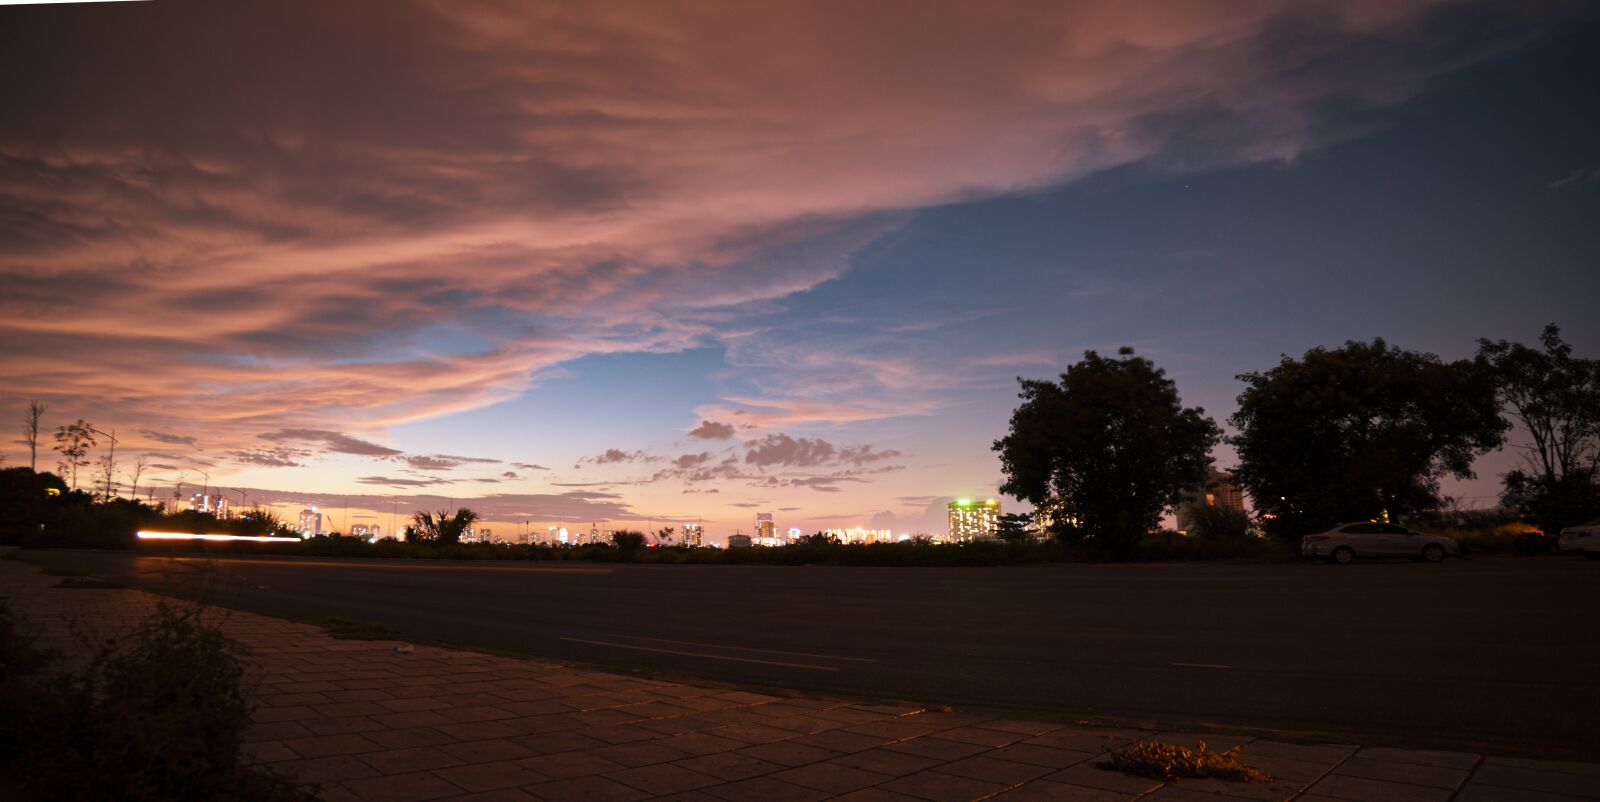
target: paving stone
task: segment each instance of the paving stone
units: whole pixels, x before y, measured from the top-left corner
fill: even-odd
[[[1453,802],[1590,802],[1594,797],[1588,797],[1486,785],[1478,785],[1470,782],[1453,798]]]
[[[1414,763],[1401,763],[1364,757],[1361,752],[1334,768],[1334,774],[1426,786],[1454,790],[1464,782],[1468,774],[1466,770]]]
[[[499,721],[483,721],[479,722],[439,725],[433,727],[438,731],[451,736],[459,740],[484,740],[522,735],[524,731],[511,727]]]
[[[1120,792],[1132,795],[1148,793],[1161,785],[1160,781],[1102,769],[1092,762],[1085,762],[1067,768],[1045,777],[1046,780],[1072,785]]]
[[[362,735],[351,734],[343,735],[314,736],[289,740],[286,744],[298,754],[306,758],[325,757],[380,751],[383,747]]]
[[[821,748],[843,753],[862,751],[894,742],[883,737],[833,730],[790,738],[790,742]]]
[[[534,755],[547,755],[599,747],[605,745],[604,742],[573,732],[551,732],[511,737],[506,739],[527,749]]]
[[[501,707],[490,705],[481,705],[465,707],[440,709],[439,713],[457,723],[496,721],[504,719],[518,718],[519,715]]]
[[[706,793],[729,802],[750,802],[755,799],[764,802],[814,802],[831,796],[827,792],[777,780],[767,777],[759,777],[704,789]]]
[[[1480,756],[1474,753],[1427,750],[1415,750],[1386,747],[1367,747],[1359,750],[1356,757],[1411,764],[1468,770],[1472,769],[1480,760]]]
[[[718,778],[674,764],[657,764],[611,773],[610,778],[657,796],[684,792],[719,784],[723,781]]]
[[[631,768],[646,765],[676,761],[687,756],[684,752],[673,749],[659,741],[640,741],[631,743],[615,744],[591,750],[591,754]]]
[[[1007,789],[1008,785],[982,781],[935,771],[924,771],[889,781],[878,786],[884,789],[917,797],[935,802],[964,802],[986,798]]]
[[[879,788],[867,788],[839,796],[834,797],[835,802],[923,802],[919,798],[889,791]]]
[[[994,799],[1009,802],[1127,802],[1131,797],[1126,793],[1071,785],[1044,780],[1038,780],[997,795]]]
[[[1472,775],[1471,782],[1475,785],[1507,788],[1600,799],[1600,777],[1561,771],[1546,771],[1501,764],[1487,764],[1479,767]]]
[[[783,770],[784,766],[737,753],[720,753],[716,754],[688,758],[674,762],[675,765],[712,776],[725,781],[735,781],[774,773]]]
[[[902,776],[918,772],[942,764],[942,760],[880,749],[874,749],[831,759],[830,762],[862,769],[892,776]]]
[[[328,783],[374,777],[380,774],[376,769],[354,756],[340,756],[336,757],[314,758],[282,761],[273,764],[272,768],[289,776],[302,783]]]
[[[548,780],[549,776],[509,760],[493,761],[433,770],[434,774],[468,791],[485,791],[523,786]]]
[[[360,759],[378,771],[387,774],[415,772],[462,765],[463,761],[438,747],[416,747],[418,748],[398,749],[361,755]]]
[[[528,786],[522,789],[547,802],[632,802],[650,797],[648,793],[604,777],[596,776],[585,776]]]
[[[387,729],[384,724],[364,716],[325,718],[308,719],[300,723],[315,735],[331,735],[364,733]]]
[[[444,802],[539,802],[538,797],[524,790],[512,788],[513,789],[500,789],[444,798]]]
[[[460,742],[441,746],[442,750],[456,757],[465,763],[472,763],[514,760],[534,756],[536,753],[526,747],[506,739],[490,739],[492,740]]]
[[[255,764],[297,759],[301,757],[279,741],[265,741],[242,744],[241,749],[242,758],[248,763]]]
[[[999,759],[986,755],[963,759],[940,765],[937,771],[1009,786],[1014,786],[1050,774],[1054,769],[1030,764]]]
[[[736,750],[747,746],[742,742],[718,736],[709,733],[696,732],[672,736],[661,741],[667,746],[689,755],[703,755]]]
[[[945,761],[950,761],[990,751],[991,747],[975,744],[946,740],[931,736],[925,736],[906,741],[902,741],[887,745],[883,749]]]
[[[1484,765],[1500,765],[1535,770],[1577,774],[1594,777],[1600,777],[1600,764],[1563,761],[1548,761],[1519,758],[1497,757],[1485,757]]]
[[[841,754],[833,751],[791,742],[778,742],[751,746],[738,750],[738,753],[761,760],[792,767],[820,762]]]
[[[1024,733],[1019,733],[988,729],[980,727],[959,727],[954,729],[946,730],[939,732],[936,737],[943,740],[948,740],[996,748],[1021,741],[1030,736]]]
[[[1363,802],[1445,802],[1453,793],[1449,790],[1409,784],[1338,775],[1330,775],[1309,788],[1310,793]]]
[[[388,749],[402,749],[427,746],[433,746],[456,742],[460,739],[447,735],[429,727],[417,727],[368,733],[364,734],[368,739]]]
[[[515,761],[520,765],[552,779],[568,779],[591,775],[599,775],[621,770],[628,767],[613,761],[585,752],[570,752],[525,758]]]
[[[414,772],[405,774],[396,774],[344,782],[343,786],[368,802],[416,802],[460,795],[464,790],[428,772]]]
[[[1095,753],[1075,751],[1025,743],[1020,743],[1000,748],[987,754],[989,757],[1057,769],[1062,769],[1098,757]]]
[[[894,777],[834,763],[819,763],[781,771],[773,775],[775,779],[837,794],[842,794],[879,784],[895,778]]]

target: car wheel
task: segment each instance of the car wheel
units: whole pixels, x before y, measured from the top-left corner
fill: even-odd
[[[1356,556],[1351,548],[1344,546],[1335,548],[1331,555],[1333,562],[1340,564],[1350,564]]]
[[[1441,545],[1433,544],[1426,545],[1421,553],[1424,560],[1435,563],[1443,561],[1445,557],[1445,552]]]

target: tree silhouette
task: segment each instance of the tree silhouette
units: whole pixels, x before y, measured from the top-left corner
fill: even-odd
[[[1240,375],[1247,384],[1231,422],[1240,434],[1231,439],[1242,461],[1235,474],[1252,497],[1258,512],[1270,514],[1266,528],[1275,535],[1289,537],[1319,531],[1340,522],[1376,518],[1385,513],[1399,516],[1440,507],[1439,479],[1443,476],[1470,477],[1474,457],[1500,445],[1504,431],[1491,374],[1471,361],[1445,363],[1433,355],[1401,350],[1376,339],[1369,343],[1349,342],[1335,351],[1315,347],[1298,360],[1286,357],[1270,371]]]
[[[1503,503],[1531,519],[1547,532],[1584,521],[1600,511],[1600,398],[1600,360],[1573,357],[1571,345],[1562,340],[1559,328],[1551,323],[1541,333],[1542,351],[1513,342],[1479,340],[1478,361],[1494,375],[1501,404],[1531,442],[1524,444],[1525,466],[1505,474]]]
[[[1149,361],[1134,355],[1131,348],[1122,348],[1117,359],[1108,359],[1091,350],[1055,382],[1019,379],[1023,402],[1012,415],[1009,434],[994,444],[1007,479],[1000,491],[1037,505],[1059,504],[1062,520],[1070,520],[1108,552],[1128,557],[1141,537],[1158,525],[1163,510],[1179,500],[1183,491],[1202,480],[1210,462],[1209,450],[1219,440],[1219,428],[1197,408],[1183,408],[1174,383]]]
[[[415,512],[413,520],[417,539],[448,545],[459,543],[462,537],[478,519],[478,514],[466,508],[459,508],[453,513],[442,509],[437,514],[424,511]],[[407,531],[407,539],[411,540],[411,532]]]
[[[55,449],[63,456],[60,465],[63,473],[69,474],[71,489],[77,490],[78,469],[90,464],[86,457],[89,450],[96,444],[91,425],[80,418],[75,423],[58,427],[55,433],[56,444]]]

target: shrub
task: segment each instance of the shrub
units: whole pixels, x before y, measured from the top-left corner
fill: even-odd
[[[1195,536],[1208,540],[1220,542],[1237,541],[1251,537],[1251,522],[1249,516],[1242,510],[1219,506],[1205,505],[1197,508],[1193,513],[1193,532]]]
[[[1241,764],[1236,757],[1242,746],[1220,752],[1210,752],[1203,740],[1193,749],[1179,745],[1156,742],[1142,741],[1131,746],[1109,753],[1109,762],[1097,764],[1101,769],[1121,772],[1170,782],[1190,778],[1212,778],[1245,782],[1271,782],[1273,778],[1260,770]]]
[[[163,603],[129,637],[93,646],[89,660],[79,669],[49,675],[21,701],[8,719],[21,749],[22,778],[45,798],[148,800],[309,800],[286,778],[240,766],[239,746],[250,713],[239,657],[243,648],[201,619],[200,608],[180,608]]]

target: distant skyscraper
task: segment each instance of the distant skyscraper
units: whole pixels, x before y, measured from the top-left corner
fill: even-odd
[[[349,534],[350,536],[355,537],[365,538],[369,536],[369,527],[364,524],[356,524],[351,526]]]
[[[685,523],[682,527],[682,544],[686,546],[698,547],[703,545],[703,525],[697,521],[692,523]]]
[[[726,541],[728,548],[738,548],[751,547],[753,544],[750,536],[742,534],[735,534],[727,537]]]
[[[966,542],[997,537],[1001,508],[998,500],[990,499],[979,502],[964,498],[951,501],[948,506],[949,542]]]
[[[1195,525],[1195,516],[1198,510],[1204,507],[1218,507],[1244,513],[1244,492],[1231,470],[1209,470],[1205,485],[1188,490],[1174,511],[1178,530],[1184,532],[1192,531]]]
[[[754,541],[759,545],[768,546],[782,545],[779,541],[772,513],[756,513]]]
[[[322,534],[322,516],[316,507],[301,510],[297,531],[304,536],[313,536]]]
[[[837,539],[842,543],[853,544],[889,543],[898,541],[892,531],[887,529],[869,529],[858,527],[851,528],[840,528],[824,530],[822,534],[831,536]]]

